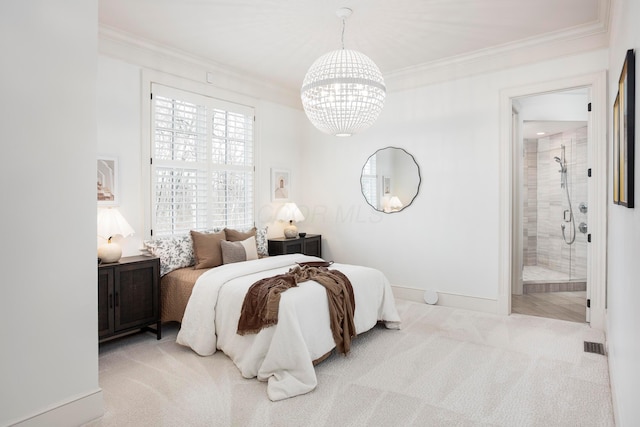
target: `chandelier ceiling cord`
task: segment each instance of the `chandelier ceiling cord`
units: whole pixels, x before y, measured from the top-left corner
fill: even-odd
[[[342,20],[342,49],[332,51],[318,58],[309,69],[304,79],[301,90],[301,99],[306,114],[313,125],[323,132],[337,136],[349,136],[370,127],[377,119],[383,107],[386,90],[383,77],[379,69],[373,61],[365,55],[357,51],[344,48],[345,21],[353,11],[348,8],[339,8],[336,13]]]

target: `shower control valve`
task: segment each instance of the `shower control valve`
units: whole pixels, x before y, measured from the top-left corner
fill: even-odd
[[[581,213],[586,214],[588,210],[588,206],[586,202],[581,202],[578,207]]]

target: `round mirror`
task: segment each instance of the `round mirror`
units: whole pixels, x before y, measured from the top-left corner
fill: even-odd
[[[409,206],[417,196],[421,181],[419,166],[412,155],[403,149],[394,147],[386,147],[377,151],[369,157],[362,170],[361,179],[361,186],[362,192],[368,204],[378,211],[388,213],[398,212]]]

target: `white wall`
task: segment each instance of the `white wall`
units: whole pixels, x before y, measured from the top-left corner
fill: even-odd
[[[2,132],[2,166],[0,170],[0,183],[2,198],[2,220],[0,224],[3,252],[0,262],[3,290],[0,300],[0,340],[2,347],[0,369],[0,426],[30,419],[26,425],[78,425],[102,414],[102,403],[98,380],[97,293],[95,240],[96,224],[95,178],[96,170],[95,129],[96,124],[95,93],[97,46],[97,0],[32,0],[0,2],[0,47],[2,62],[0,128]]]
[[[638,124],[640,124],[639,92],[636,85],[635,144],[635,163],[636,167],[635,186],[636,208],[629,209],[610,203],[608,215],[608,295],[607,326],[610,373],[616,416],[616,424],[622,426],[636,425],[640,417],[640,407],[638,403],[638,391],[640,387],[640,370],[638,362],[640,358],[640,311],[637,306],[640,299],[640,262],[640,214],[639,191],[640,175],[637,171],[640,164],[640,152],[639,148],[640,135]],[[633,0],[620,0],[615,3],[610,51],[609,96],[609,111],[613,110],[613,105],[617,92],[617,83],[627,49],[636,49],[636,70],[640,64],[640,28],[637,23],[640,12],[640,2]],[[638,81],[638,72],[636,71],[636,83]],[[612,150],[608,156],[612,160]],[[613,167],[610,159],[609,168]]]
[[[596,51],[584,54],[389,94],[381,117],[373,127],[349,139],[328,137],[310,127],[302,156],[306,168],[305,204],[318,213],[308,225],[310,230],[324,234],[324,254],[329,260],[374,266],[384,271],[394,285],[420,290],[434,289],[446,294],[459,295],[494,301],[498,296],[499,230],[499,94],[502,89],[600,71],[606,67],[607,51]],[[418,197],[410,207],[397,214],[387,215],[373,212],[360,193],[359,178],[362,165],[375,150],[389,145],[403,148],[414,155],[421,169],[422,183]]]
[[[272,203],[270,199],[277,184],[271,182],[271,168],[283,168],[291,171],[290,200],[299,205],[306,191],[303,179],[307,176],[305,172],[307,165],[301,162],[304,132],[306,128],[306,118],[303,111],[264,100],[260,100],[257,105],[256,176],[256,224],[260,226],[269,225],[269,237],[283,237],[283,229],[285,224],[274,220],[275,214],[282,203]],[[306,221],[297,224],[299,231],[304,231]],[[306,217],[307,213],[303,208],[303,213]]]
[[[141,240],[144,233],[143,210],[140,205],[142,197],[141,174],[141,92],[139,68],[114,60],[106,60],[99,56],[97,71],[97,154],[117,157],[119,168],[118,174],[120,199],[118,209],[135,231],[135,236],[124,239],[118,235],[113,239],[122,245],[123,256],[137,255],[142,244]],[[98,238],[98,245],[105,242]]]
[[[518,111],[521,120],[526,121],[588,121],[588,111],[586,107],[588,101],[587,90],[583,89],[579,91],[574,91],[531,96],[519,98],[517,101],[520,107]]]

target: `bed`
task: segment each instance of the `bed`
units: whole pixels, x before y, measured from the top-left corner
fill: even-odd
[[[245,378],[256,378],[267,383],[267,395],[273,402],[311,392],[317,385],[314,364],[328,355],[335,346],[330,325],[328,302],[325,288],[313,281],[304,282],[282,293],[279,306],[278,323],[255,334],[241,335],[236,334],[244,297],[251,285],[261,279],[285,273],[300,263],[318,261],[322,259],[300,254],[292,254],[269,257],[225,265],[199,272],[187,301],[177,339],[178,343],[190,348],[201,356],[209,356],[220,350],[230,357]],[[400,322],[389,282],[379,270],[361,266],[335,263],[329,268],[341,271],[348,277],[353,289],[355,304],[354,322],[356,333],[360,334],[372,328],[380,321],[389,329],[399,329]],[[179,283],[175,294],[184,300],[189,287],[187,279]],[[174,308],[174,314],[165,314],[163,318],[179,316],[180,307]],[[168,286],[163,286],[163,291],[168,292]]]
[[[211,269],[195,269],[191,266],[176,269],[162,276],[160,284],[161,289],[160,292],[161,298],[160,309],[161,323],[172,322],[181,322],[194,286],[198,278]]]

